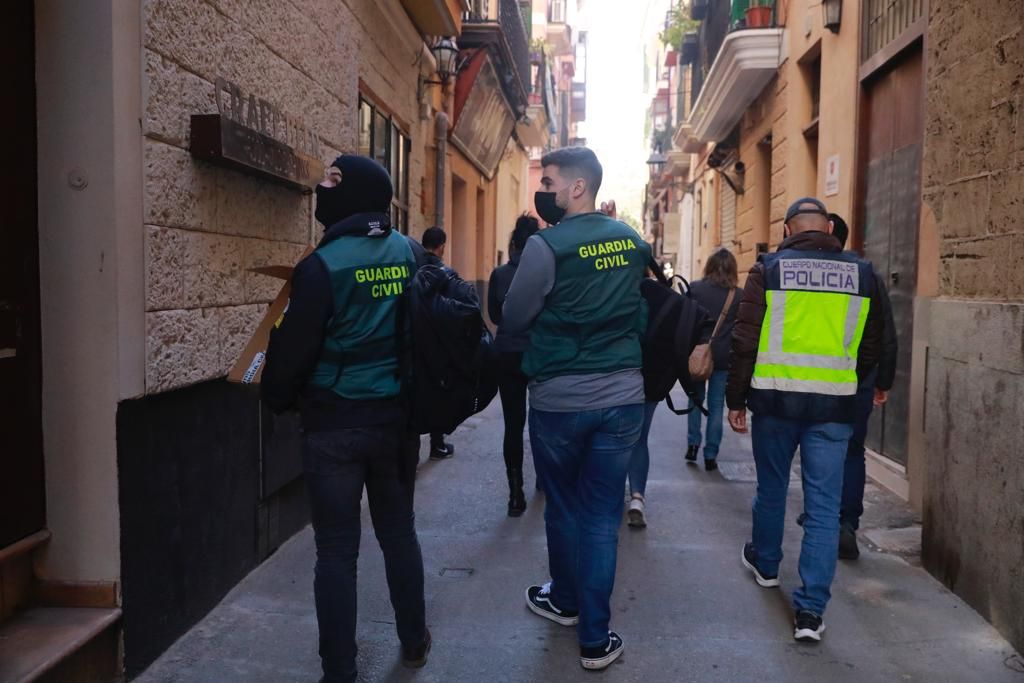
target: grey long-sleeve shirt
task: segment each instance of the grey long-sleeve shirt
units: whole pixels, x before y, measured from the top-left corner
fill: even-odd
[[[608,373],[558,376],[542,382],[530,380],[529,395],[531,408],[548,412],[577,412],[644,403],[642,371],[638,368]],[[526,334],[544,307],[546,297],[554,288],[556,273],[555,254],[541,236],[533,235],[527,242],[502,309],[502,329],[510,334]]]

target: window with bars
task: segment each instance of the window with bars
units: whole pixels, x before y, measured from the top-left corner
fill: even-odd
[[[409,194],[409,156],[411,148],[411,140],[399,127],[392,117],[361,96],[359,103],[359,154],[373,158],[386,168],[391,176],[394,189],[394,196],[392,202],[392,225],[404,234],[408,234]]]

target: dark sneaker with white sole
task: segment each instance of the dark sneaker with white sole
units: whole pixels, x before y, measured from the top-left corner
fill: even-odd
[[[794,639],[803,642],[820,642],[824,631],[825,631],[825,626],[821,617],[807,610],[801,610],[796,613],[795,622]]]
[[[564,626],[575,626],[579,620],[579,611],[569,611],[560,609],[552,603],[550,593],[551,582],[549,582],[541,586],[530,586],[526,591],[526,602],[529,609],[536,614]]]
[[[581,647],[580,652],[581,665],[588,670],[601,670],[606,668],[622,655],[624,650],[624,644],[622,638],[614,632],[609,631],[609,639],[606,644],[595,647]]]
[[[752,572],[756,581],[760,586],[768,588],[780,586],[780,582],[777,575],[771,575],[763,574],[758,568],[756,562],[756,554],[754,551],[752,543],[746,543],[743,547],[741,554],[741,560],[744,566]]]

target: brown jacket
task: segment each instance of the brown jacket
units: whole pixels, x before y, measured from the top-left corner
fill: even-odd
[[[745,408],[755,365],[762,324],[766,309],[763,265],[758,261],[749,271],[732,336],[729,373],[726,390],[726,401],[730,410],[740,410]],[[876,290],[872,296],[865,328],[858,354],[858,378],[863,379],[878,362],[882,352],[884,331],[883,304],[880,293]],[[842,250],[838,240],[832,236],[821,232],[804,232],[795,234],[782,242],[777,250],[793,249],[804,251],[817,251],[838,252]]]

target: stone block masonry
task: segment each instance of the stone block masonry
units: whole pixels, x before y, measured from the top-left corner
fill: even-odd
[[[358,98],[362,87],[394,107],[390,112],[414,141],[409,166],[410,187],[418,187],[426,153],[420,132],[416,94],[418,35],[402,11],[371,0],[281,2],[229,0],[144,0],[143,5],[143,116],[144,230],[146,242],[146,393],[163,392],[222,376],[279,289],[281,281],[249,272],[255,266],[293,263],[319,234],[312,196],[192,158],[188,150],[191,115],[217,112],[215,81],[221,76],[271,103],[317,136],[327,162],[341,151],[357,151]],[[420,195],[410,192],[410,215],[419,223]],[[392,49],[397,39],[410,45],[408,52]]]
[[[929,3],[927,95],[923,201],[934,214],[939,234],[939,298],[931,303],[924,420],[927,443],[923,505],[922,553],[925,567],[984,615],[1018,648],[1024,647],[1024,496],[1024,426],[1024,152],[1021,84],[1024,79],[1024,5],[1015,0],[979,0],[969,3]]]

